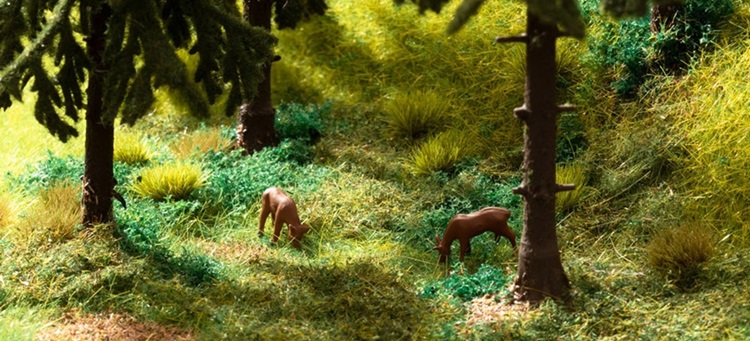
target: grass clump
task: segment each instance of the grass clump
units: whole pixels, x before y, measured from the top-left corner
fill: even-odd
[[[682,226],[678,228],[671,228],[663,230],[656,234],[647,247],[648,259],[651,266],[679,284],[683,285],[692,283],[705,264],[714,254],[715,250],[711,233],[702,226]]]
[[[199,166],[189,163],[170,163],[143,169],[139,174],[138,181],[130,185],[131,190],[141,196],[145,197],[149,197],[155,200],[160,201],[167,199],[180,200],[188,198],[194,191],[206,185],[207,176]]]
[[[557,166],[556,175],[556,180],[558,184],[573,184],[576,186],[574,190],[556,193],[556,209],[559,211],[568,211],[577,206],[585,194],[585,188],[588,176],[584,167],[579,164],[575,163],[570,165]]]
[[[407,138],[413,140],[436,132],[445,127],[450,113],[451,107],[450,102],[440,95],[435,92],[415,91],[416,92],[397,93],[385,104],[383,118],[387,125],[388,132],[392,137]]]
[[[17,225],[12,234],[13,238],[24,245],[36,245],[48,243],[55,243],[71,239],[74,235],[75,229],[81,221],[80,189],[68,182],[55,182],[51,186],[40,191],[38,200],[30,206],[27,213]]]
[[[430,175],[436,172],[451,172],[456,164],[462,160],[473,156],[475,152],[474,140],[466,132],[455,130],[450,130],[441,133],[425,141],[413,150],[410,156],[410,167],[413,174],[417,176],[421,176]]]
[[[227,151],[231,145],[231,141],[225,135],[224,131],[220,128],[203,128],[194,131],[181,133],[179,137],[171,143],[170,148],[176,157],[180,159],[185,159],[198,154],[203,154],[212,151]]]
[[[120,162],[132,165],[142,164],[148,162],[151,158],[150,152],[143,138],[134,133],[121,132],[115,136],[115,141],[113,155],[113,160],[116,162]]]

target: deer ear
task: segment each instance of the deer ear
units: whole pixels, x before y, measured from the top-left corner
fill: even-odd
[[[441,240],[439,236],[436,235],[435,238],[436,241],[439,246],[441,244]]]

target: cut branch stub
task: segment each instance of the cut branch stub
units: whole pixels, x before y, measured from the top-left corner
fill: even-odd
[[[577,107],[574,105],[568,104],[558,105],[558,112],[571,112],[577,110]]]
[[[514,109],[514,114],[517,118],[522,120],[525,121],[527,120],[530,114],[530,112],[525,105],[522,106]]]
[[[576,186],[575,184],[557,184],[555,188],[556,192],[572,191],[573,190],[577,187]]]
[[[528,38],[527,36],[524,32],[523,34],[516,36],[498,36],[495,38],[495,42],[498,43],[528,43]]]
[[[526,187],[522,185],[512,189],[512,193],[519,195],[525,196],[529,194],[529,193]]]

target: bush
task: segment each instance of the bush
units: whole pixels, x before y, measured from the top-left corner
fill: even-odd
[[[115,140],[113,156],[113,160],[116,162],[121,162],[130,165],[135,165],[148,162],[151,158],[151,156],[147,146],[144,140],[134,133],[123,133],[125,132],[116,135]]]
[[[687,285],[691,284],[706,262],[712,257],[715,251],[711,234],[705,227],[699,226],[685,226],[663,230],[656,234],[647,247],[649,264],[669,278],[674,280],[680,285]]]
[[[414,91],[416,92],[397,93],[393,97],[385,106],[383,119],[387,124],[389,134],[394,137],[403,137],[411,139],[417,139],[438,131],[446,126],[451,108],[450,103],[443,97],[434,92]]]
[[[487,264],[482,264],[479,268],[476,273],[469,275],[459,273],[455,273],[448,277],[438,280],[434,283],[426,286],[420,295],[427,298],[448,297],[452,297],[456,298],[462,302],[466,302],[478,297],[489,294],[506,293],[508,285],[512,279],[513,275],[508,275],[499,269]],[[457,272],[455,268],[453,272]]]
[[[276,116],[275,128],[280,139],[296,139],[304,141],[309,144],[313,144],[321,137],[322,125],[322,119],[330,111],[331,105],[329,101],[322,105],[310,105],[306,106],[298,103],[283,103],[278,106]]]
[[[472,138],[462,131],[454,130],[450,130],[441,133],[429,139],[413,150],[410,156],[410,167],[413,174],[418,176],[429,175],[439,171],[446,172],[451,172],[456,164],[465,158],[473,156],[475,149],[474,142]]]
[[[175,163],[171,164],[166,164],[148,168],[141,170],[137,181],[130,185],[130,189],[141,196],[148,197],[158,201],[170,198],[176,200],[186,199],[192,193],[199,188],[205,186],[207,177],[203,172],[199,166],[187,163]]]

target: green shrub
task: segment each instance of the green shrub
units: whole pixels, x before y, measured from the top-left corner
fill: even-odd
[[[569,164],[571,165],[557,166],[556,175],[556,182],[559,184],[573,184],[576,186],[574,190],[561,192],[556,193],[556,209],[559,211],[567,211],[577,206],[585,193],[584,189],[586,185],[588,176],[585,169],[579,164]]]
[[[413,174],[419,176],[430,175],[436,172],[451,172],[456,164],[465,158],[474,156],[475,150],[475,140],[462,131],[454,130],[450,130],[441,133],[425,141],[413,150],[410,156],[410,167]]]
[[[116,162],[120,162],[131,165],[135,165],[148,162],[151,158],[151,156],[147,146],[143,138],[134,133],[124,133],[116,134],[113,155],[113,160]]]
[[[396,137],[415,139],[437,132],[447,125],[450,114],[451,106],[449,101],[444,97],[434,92],[414,91],[415,92],[397,93],[385,104],[383,118],[387,125],[388,131],[391,136]]]
[[[186,198],[197,189],[205,186],[207,177],[203,172],[199,166],[187,163],[174,163],[170,164],[165,164],[143,169],[139,173],[138,180],[130,185],[130,189],[134,192],[144,197],[149,197],[158,201],[168,199],[180,200]]]
[[[666,229],[658,232],[647,246],[648,260],[651,266],[679,284],[691,284],[704,265],[713,255],[715,251],[711,233],[706,228],[698,225]]]
[[[280,139],[296,139],[304,141],[309,144],[315,143],[321,137],[322,127],[322,120],[330,110],[331,106],[330,101],[322,105],[310,105],[306,106],[298,103],[283,103],[278,106],[276,114],[275,128]]]
[[[476,272],[470,275],[459,273],[454,269],[455,273],[446,278],[440,279],[435,282],[424,287],[420,296],[428,298],[447,297],[455,298],[462,302],[468,302],[474,298],[483,296],[489,294],[502,294],[507,293],[507,287],[514,275],[508,275],[499,269],[487,264],[482,264]]]

